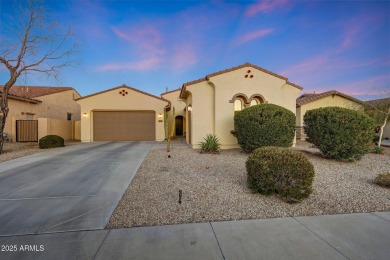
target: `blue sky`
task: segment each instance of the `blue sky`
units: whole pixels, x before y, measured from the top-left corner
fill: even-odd
[[[290,81],[303,87],[303,93],[316,91],[320,92],[334,89],[359,98],[366,99],[385,97],[386,90],[390,91],[390,1],[290,1],[286,0],[260,1],[122,1],[117,0],[97,1],[90,0],[62,1],[47,1],[49,9],[58,23],[65,26],[70,25],[75,35],[75,39],[79,46],[78,51],[74,56],[76,64],[63,70],[58,81],[50,79],[33,77],[19,81],[20,84],[60,86],[73,86],[82,96],[125,84],[156,95],[164,92],[166,88],[170,90],[181,87],[183,83],[197,79],[214,72],[249,62],[289,78]],[[12,12],[8,0],[1,2],[1,24],[10,23],[9,17]],[[7,73],[0,65],[0,84],[4,84],[7,79]],[[2,31],[2,37],[10,37],[6,32]]]

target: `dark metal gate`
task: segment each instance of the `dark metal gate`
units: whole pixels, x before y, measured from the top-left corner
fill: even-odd
[[[16,141],[19,142],[38,142],[38,120],[16,120]]]

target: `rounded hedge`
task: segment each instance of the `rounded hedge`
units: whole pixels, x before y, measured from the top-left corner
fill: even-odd
[[[61,137],[57,135],[48,135],[44,137],[43,136],[40,140],[39,138],[39,148],[42,149],[52,148],[59,147],[64,147],[64,139]]]
[[[298,202],[310,195],[312,191],[312,183],[314,175],[314,167],[310,162],[301,152],[287,148],[275,147],[264,147],[255,150],[252,155],[249,156],[246,162],[247,177],[248,187],[254,191],[266,195],[273,194],[273,193],[277,194],[288,203],[293,203]]]
[[[362,112],[345,108],[337,107],[326,107],[307,111],[304,116],[304,129],[307,136],[307,141],[317,146],[326,158],[336,159],[359,160],[364,154],[368,153],[372,145],[372,137],[375,126],[375,122],[373,119]]]
[[[244,152],[250,152],[258,148],[266,146],[271,146],[288,147],[292,146],[295,132],[296,117],[295,117],[294,113],[280,106],[272,104],[262,104],[249,107],[235,114],[234,123],[238,143]]]

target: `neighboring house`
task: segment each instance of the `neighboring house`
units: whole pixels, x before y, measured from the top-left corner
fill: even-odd
[[[4,131],[11,136],[11,140],[16,141],[16,120],[38,120],[38,118],[43,118],[56,120],[57,124],[52,124],[53,129],[49,129],[49,133],[51,131],[61,132],[64,124],[58,122],[63,121],[75,121],[80,120],[80,106],[75,102],[75,98],[79,98],[80,96],[76,90],[70,87],[53,87],[31,86],[14,86],[10,88],[8,103],[9,111]],[[72,129],[69,134],[65,132],[64,137],[66,139],[72,139]],[[1,96],[4,88],[0,85],[0,94]],[[47,132],[47,129],[42,129],[42,135]],[[50,126],[46,121],[46,128],[50,128]],[[53,128],[58,128],[57,130]]]
[[[81,121],[81,142],[104,141],[162,141],[165,139],[163,118],[164,114],[164,109],[170,109],[169,105],[169,101],[164,99],[124,85],[79,98],[75,101],[80,104],[82,116]]]
[[[305,114],[308,110],[324,107],[328,107],[335,106],[347,108],[351,109],[362,110],[364,109],[364,102],[358,99],[352,97],[340,92],[333,90],[321,93],[311,93],[303,94],[296,99],[296,116],[297,138],[300,139],[305,139],[305,135],[303,129],[304,123],[303,119]]]
[[[171,108],[168,112],[168,121],[169,119],[168,126],[168,133],[170,134],[174,133],[173,134],[173,136],[186,136],[186,105],[184,101],[179,98],[179,95],[181,90],[180,88],[178,89],[166,92],[162,94],[161,93],[161,97],[171,102]],[[175,115],[173,118],[173,108],[176,108],[175,109]],[[173,132],[172,131],[172,126],[174,126]]]
[[[283,107],[291,111],[295,114],[296,110],[296,96],[303,88],[290,82],[284,77],[249,63],[246,63],[239,66],[207,75],[203,78],[183,84],[180,93],[180,98],[186,103],[186,125],[187,133],[186,138],[187,142],[191,144],[193,148],[199,148],[199,143],[203,141],[207,134],[214,134],[219,138],[222,149],[239,147],[236,138],[231,132],[234,128],[234,113],[249,106],[265,103],[272,103]]]
[[[375,107],[376,106],[380,106],[389,108],[390,106],[390,98],[382,98],[384,99],[379,99],[366,101],[368,104]],[[388,118],[388,120],[383,132],[383,139],[390,139],[390,118]]]

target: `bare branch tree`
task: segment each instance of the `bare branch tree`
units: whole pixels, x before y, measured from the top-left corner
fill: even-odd
[[[57,77],[61,69],[71,64],[70,58],[75,51],[76,45],[73,40],[73,35],[70,28],[63,30],[58,23],[54,22],[42,3],[34,0],[25,0],[16,14],[12,16],[14,26],[11,31],[3,32],[11,39],[9,43],[3,43],[0,47],[0,70],[2,67],[9,72],[9,80],[3,84],[3,88],[0,94],[0,154],[2,153],[4,140],[3,133],[7,117],[9,111],[8,104],[9,91],[16,82],[20,76],[28,76],[32,74],[42,74],[48,77]],[[17,19],[21,19],[21,23],[19,28]]]
[[[370,102],[365,102],[365,112],[370,116],[375,119],[377,123],[379,126],[379,136],[378,147],[380,147],[381,146],[384,129],[389,120],[390,116],[390,98],[383,98],[385,99],[381,99]],[[390,96],[390,91],[386,91],[387,96]]]

